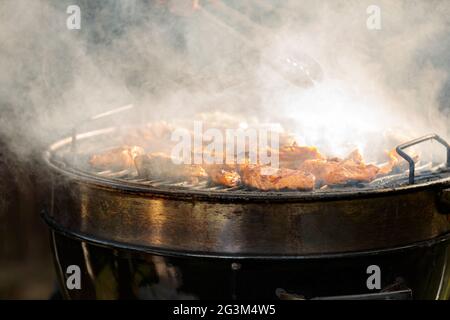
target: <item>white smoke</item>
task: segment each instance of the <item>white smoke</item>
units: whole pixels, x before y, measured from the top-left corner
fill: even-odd
[[[446,94],[448,70],[450,2],[442,0],[400,1],[293,1],[262,0],[234,1],[197,1],[200,9],[193,10],[191,1],[95,1],[79,0],[49,1],[5,0],[0,3],[0,134],[18,152],[26,155],[43,148],[77,123],[90,116],[129,103],[137,105],[140,119],[152,120],[162,118],[189,117],[200,111],[220,111],[242,117],[255,117],[265,122],[280,122],[299,135],[300,143],[314,144],[333,154],[339,154],[358,146],[369,156],[376,156],[401,140],[433,132],[449,137],[448,103]],[[301,89],[289,83],[269,66],[267,59],[276,59],[293,47],[316,59],[322,67],[325,79],[313,88]],[[81,9],[81,30],[68,30],[66,25],[68,5],[78,5]],[[376,4],[381,10],[381,30],[369,30],[366,25],[368,17],[366,8]]]

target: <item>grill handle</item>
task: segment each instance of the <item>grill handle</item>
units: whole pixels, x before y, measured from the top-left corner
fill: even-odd
[[[442,144],[442,145],[446,147],[447,151],[447,159],[446,166],[450,168],[450,145],[442,138],[436,134],[431,134],[424,136],[411,141],[407,142],[396,147],[396,152],[409,163],[409,184],[415,184],[415,165],[414,161],[408,154],[404,152],[404,148],[405,149],[423,142],[431,140],[435,140]]]

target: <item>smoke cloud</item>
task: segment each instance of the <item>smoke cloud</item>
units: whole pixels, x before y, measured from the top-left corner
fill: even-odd
[[[300,143],[316,145],[330,154],[341,155],[358,146],[369,158],[374,159],[400,141],[433,132],[449,137],[449,95],[450,3],[444,0],[400,1],[316,1],[273,0],[223,1],[134,1],[93,1],[81,0],[47,1],[7,0],[0,3],[0,134],[19,155],[28,156],[40,150],[79,123],[96,114],[131,103],[137,107],[137,119],[148,121],[181,117],[191,118],[195,113],[218,111],[235,115],[239,119],[278,122],[297,135]],[[300,52],[320,63],[324,79],[308,88],[295,86],[271,67],[271,63],[294,51]],[[78,5],[81,10],[81,30],[69,30],[66,25],[68,5]],[[372,5],[380,8],[380,31],[367,28],[367,8]],[[125,114],[109,121],[125,121]]]

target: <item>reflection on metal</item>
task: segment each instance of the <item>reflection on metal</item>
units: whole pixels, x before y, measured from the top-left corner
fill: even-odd
[[[95,280],[95,276],[91,263],[91,261],[88,247],[86,242],[82,242],[81,245],[84,257],[85,265],[86,265],[86,269],[91,279],[92,280],[94,281]]]
[[[310,300],[412,300],[413,296],[412,290],[408,288],[404,285],[403,279],[397,279],[396,282],[390,285],[378,292],[374,293],[355,294],[349,295],[318,297],[311,298]],[[308,300],[302,295],[287,292],[283,289],[279,288],[275,291],[277,296],[280,300]]]
[[[389,292],[382,292],[369,294],[349,295],[345,296],[325,297],[321,297],[310,299],[313,300],[412,300],[412,294],[411,290],[407,289],[405,290]]]
[[[163,252],[153,253],[120,248],[113,243],[104,243],[98,246],[92,242],[85,243],[90,253],[91,262],[96,268],[97,277],[93,280],[89,277],[82,277],[82,290],[71,290],[64,293],[66,298],[79,299],[107,298],[112,299],[259,299],[267,300],[278,299],[411,299],[436,299],[442,274],[445,253],[449,248],[449,239],[446,240],[423,243],[415,243],[408,247],[394,250],[375,250],[371,252],[336,255],[325,255],[300,259],[285,259],[281,257],[272,257],[272,259],[242,259],[204,258],[169,255]],[[59,254],[58,265],[65,266],[75,263],[83,268],[85,264],[80,239],[55,231],[51,233],[55,238],[54,244]],[[376,294],[366,288],[365,284],[367,276],[364,271],[369,263],[383,266],[383,283],[392,283]],[[448,289],[443,288],[439,299],[449,299]],[[231,263],[238,263],[240,268],[230,268]],[[450,274],[446,269],[446,280]]]
[[[448,252],[450,249],[445,252],[444,263],[442,267],[442,270],[439,284],[436,296],[436,300],[437,300],[441,297],[444,286],[449,285],[448,283],[445,283],[445,280],[448,276],[447,272],[448,256]]]

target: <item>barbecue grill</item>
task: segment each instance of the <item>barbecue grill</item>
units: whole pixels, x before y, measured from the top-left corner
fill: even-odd
[[[44,155],[50,176],[49,204],[43,216],[52,230],[53,248],[64,294],[68,298],[98,297],[157,298],[277,298],[285,299],[314,298],[432,298],[444,299],[448,297],[449,278],[448,261],[450,230],[450,146],[437,135],[426,136],[396,147],[397,151],[409,164],[409,170],[380,178],[368,183],[348,184],[308,192],[292,191],[273,191],[263,192],[243,187],[228,188],[203,182],[194,185],[187,181],[165,179],[153,180],[142,179],[132,170],[115,171],[111,170],[95,171],[87,166],[87,159],[94,152],[115,147],[124,131],[122,127],[109,127],[80,133],[76,131],[70,136],[51,145]],[[416,164],[407,154],[407,147],[434,139],[447,149],[447,163]],[[66,267],[76,262],[85,272],[83,279],[86,290],[70,291],[65,288]],[[383,288],[375,292],[366,288],[367,266],[377,264],[382,270]],[[99,285],[105,272],[109,275],[107,290]]]

